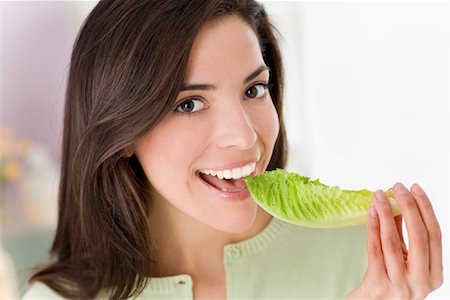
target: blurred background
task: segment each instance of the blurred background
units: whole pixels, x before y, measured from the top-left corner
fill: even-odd
[[[426,190],[431,199],[444,235],[444,249],[445,283],[441,288],[429,295],[427,299],[449,299],[449,178],[449,1],[264,1],[267,11],[281,35],[280,41],[286,70],[285,118],[289,143],[289,159],[287,169],[347,189],[387,189],[399,180],[409,187],[416,181]],[[98,1],[1,1],[1,58],[0,147],[0,196],[1,262],[0,299],[17,298],[28,289],[27,278],[33,265],[47,261],[55,227],[65,85],[71,51],[77,33],[83,21]]]

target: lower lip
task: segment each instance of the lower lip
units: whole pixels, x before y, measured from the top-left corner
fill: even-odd
[[[215,194],[218,195],[225,200],[228,201],[236,202],[243,201],[250,198],[250,194],[247,188],[247,187],[237,192],[226,192],[218,189],[205,181],[198,175],[196,175],[201,182],[211,191]]]

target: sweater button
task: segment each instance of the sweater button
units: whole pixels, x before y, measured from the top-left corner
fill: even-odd
[[[234,248],[232,248],[229,253],[230,257],[235,258],[239,258],[241,254],[240,251],[240,249],[236,247]]]

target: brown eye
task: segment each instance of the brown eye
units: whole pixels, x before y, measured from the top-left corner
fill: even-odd
[[[249,98],[261,98],[265,96],[266,92],[266,89],[269,87],[265,84],[261,83],[254,85],[248,89],[247,90],[245,93],[245,95]]]
[[[204,105],[202,101],[198,99],[189,99],[185,101],[184,101],[179,105],[178,106],[176,110],[177,112],[186,113],[191,113],[196,112],[201,109]]]

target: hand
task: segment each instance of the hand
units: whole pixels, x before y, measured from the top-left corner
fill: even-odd
[[[347,295],[345,299],[423,299],[432,291],[442,285],[443,279],[441,231],[430,202],[427,196],[416,183],[411,188],[411,193],[400,183],[396,183],[393,188],[396,201],[402,212],[405,221],[409,239],[408,251],[403,240],[402,225],[402,216],[393,218],[391,208],[384,192],[378,191],[374,193],[374,203],[369,209],[366,226],[367,232],[368,267],[360,287],[356,288]]]

